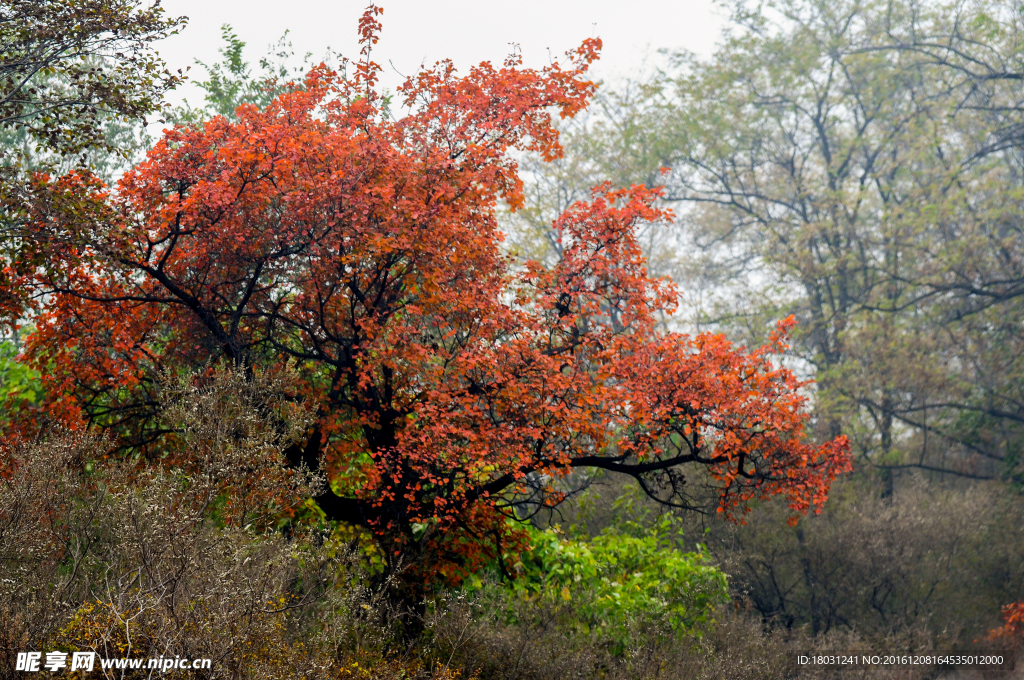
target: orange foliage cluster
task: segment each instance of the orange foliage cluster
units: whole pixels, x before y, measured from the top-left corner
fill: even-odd
[[[704,469],[721,492],[720,510],[732,516],[754,499],[783,495],[797,514],[821,505],[835,476],[851,467],[845,437],[816,447],[806,441],[803,384],[769,358],[785,350],[786,319],[766,346],[748,352],[715,335],[690,336],[656,330],[658,317],[673,311],[677,292],[669,282],[649,278],[635,235],[637,225],[669,220],[651,189],[600,187],[554,223],[565,253],[558,265],[517,267],[502,251],[496,210],[500,200],[517,209],[525,200],[511,149],[534,151],[551,160],[561,153],[550,112],[570,117],[585,107],[596,86],[584,77],[601,44],[588,39],[561,64],[530,70],[515,56],[498,69],[485,62],[461,77],[447,61],[410,78],[398,91],[407,114],[396,118],[375,88],[381,68],[370,59],[381,10],[371,7],[360,22],[364,57],[344,74],[321,65],[263,111],[243,105],[234,124],[222,118],[170,131],[113,192],[89,176],[37,177],[33,230],[51,266],[17,282],[44,292],[25,355],[45,376],[48,414],[115,431],[124,443],[152,451],[165,439],[154,408],[153,381],[162,370],[180,372],[223,358],[242,365],[295,366],[301,377],[298,396],[316,408],[318,420],[304,444],[286,452],[291,464],[326,465],[334,491],[317,499],[328,516],[372,527],[399,553],[415,544],[445,557],[435,567],[451,581],[521,539],[503,522],[515,494],[554,504],[562,497],[552,482],[578,467],[632,474],[651,495],[675,503],[686,475]]]
[[[1016,644],[1020,644],[1024,639],[1024,602],[1018,602],[1003,606],[1003,613],[1004,625],[1001,627],[992,631],[989,637],[996,640],[1003,639],[1007,639]]]

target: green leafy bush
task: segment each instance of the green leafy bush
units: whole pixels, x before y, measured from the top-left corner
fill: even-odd
[[[557,529],[529,529],[533,547],[516,566],[519,576],[509,583],[512,590],[525,598],[546,598],[571,603],[577,625],[587,632],[596,629],[622,645],[629,645],[632,630],[651,625],[676,633],[700,637],[712,620],[713,608],[729,599],[726,575],[710,563],[710,556],[700,547],[697,552],[685,553],[673,546],[672,539],[679,529],[667,514],[650,528],[626,527],[610,528],[589,540],[567,538]]]
[[[39,383],[39,374],[27,365],[17,360],[19,349],[17,344],[8,340],[1,340],[0,345],[0,422],[6,422],[10,417],[9,410],[35,405],[38,399]]]

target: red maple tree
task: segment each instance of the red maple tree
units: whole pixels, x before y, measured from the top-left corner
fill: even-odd
[[[302,443],[284,452],[289,464],[326,468],[333,489],[316,499],[329,518],[370,526],[397,552],[430,549],[436,569],[453,580],[513,539],[504,517],[518,504],[552,505],[563,498],[556,482],[579,468],[632,475],[647,493],[665,503],[688,507],[687,478],[708,480],[718,493],[720,512],[740,515],[751,499],[783,495],[797,514],[821,505],[835,476],[851,467],[845,437],[816,447],[806,441],[803,384],[770,359],[782,350],[792,319],[783,321],[767,345],[749,352],[709,333],[694,337],[656,330],[657,315],[672,311],[677,294],[670,282],[649,278],[634,234],[638,224],[665,221],[654,190],[601,187],[555,222],[565,253],[555,267],[517,266],[502,250],[496,211],[500,200],[515,209],[524,202],[512,149],[536,151],[550,160],[561,153],[551,111],[570,117],[584,107],[595,86],[584,77],[601,44],[589,39],[562,64],[532,71],[513,56],[499,69],[483,63],[461,78],[447,61],[408,80],[398,91],[409,113],[396,119],[375,89],[380,68],[369,59],[381,10],[370,7],[360,23],[364,56],[347,77],[322,66],[263,111],[243,105],[234,124],[222,118],[170,131],[113,192],[84,174],[37,179],[34,236],[62,266],[34,273],[32,285],[46,292],[24,355],[43,372],[49,413],[115,432],[126,445],[157,451],[164,436],[152,390],[159,372],[189,370],[223,358],[240,366],[292,367],[300,375],[301,396],[317,409],[318,422]]]

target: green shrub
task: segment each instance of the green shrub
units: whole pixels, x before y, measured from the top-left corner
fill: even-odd
[[[667,515],[650,528],[628,527],[610,528],[588,540],[568,538],[557,529],[529,529],[533,549],[515,566],[517,574],[506,586],[516,598],[547,600],[571,605],[573,627],[582,633],[593,633],[611,640],[619,651],[630,645],[637,629],[658,629],[673,634],[700,637],[709,625],[713,624],[712,615],[716,606],[728,600],[728,586],[725,574],[711,564],[709,555],[701,548],[696,552],[684,553],[676,548],[670,540],[679,533],[675,522]],[[478,579],[469,589],[484,587]]]

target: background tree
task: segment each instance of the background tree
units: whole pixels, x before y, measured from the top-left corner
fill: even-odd
[[[162,108],[162,93],[178,84],[180,77],[168,73],[152,48],[150,43],[178,31],[185,19],[166,19],[158,2],[146,8],[136,0],[5,0],[0,6],[0,123],[5,127],[24,127],[49,147],[70,153],[105,143],[100,120],[105,113],[136,120]]]
[[[0,3],[0,232],[4,264],[0,278],[0,318],[9,327],[17,324],[27,301],[20,283],[22,274],[46,263],[23,228],[28,198],[26,174],[44,170],[65,172],[76,166],[89,166],[108,178],[116,175],[128,158],[146,144],[144,130],[137,124],[162,109],[164,92],[180,83],[181,76],[167,72],[151,43],[178,31],[186,20],[166,18],[158,2],[148,7],[135,0],[6,0]]]
[[[259,72],[255,73],[244,55],[246,43],[236,35],[230,25],[225,24],[220,28],[224,45],[218,50],[223,60],[211,65],[196,61],[206,72],[206,79],[195,83],[205,92],[203,106],[195,109],[187,102],[169,112],[168,117],[173,123],[194,123],[219,115],[232,121],[236,120],[236,109],[243,104],[251,104],[262,110],[279,94],[291,88],[301,88],[305,75],[313,65],[311,61],[312,53],[306,53],[298,64],[294,63],[296,55],[286,30],[275,46],[270,46],[268,53],[259,59]],[[338,61],[341,57],[328,48],[324,62]]]
[[[770,319],[794,312],[800,321],[794,350],[808,374],[815,376],[817,426],[822,437],[848,431],[863,462],[889,470],[911,467],[985,478],[1006,475],[1018,479],[1021,444],[1021,306],[1020,154],[1013,142],[1019,110],[1015,65],[1020,61],[1020,15],[1001,4],[793,1],[734,5],[731,32],[710,61],[675,53],[670,68],[655,78],[603,95],[604,111],[592,124],[569,131],[567,167],[581,168],[582,184],[601,173],[621,181],[666,186],[665,200],[679,206],[678,230],[653,248],[652,258],[681,283],[696,327],[718,328],[755,343],[764,337]],[[576,180],[539,172],[536,193],[551,184],[570,194]]]

